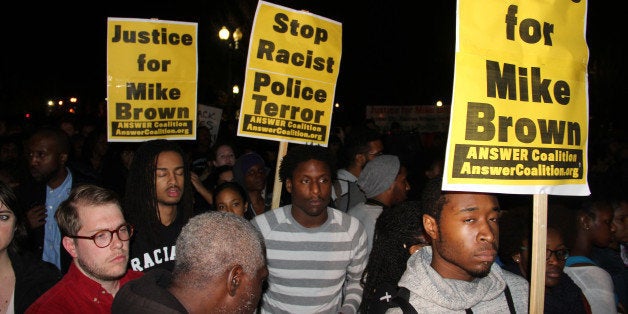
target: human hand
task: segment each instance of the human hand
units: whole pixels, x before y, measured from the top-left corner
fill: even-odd
[[[205,189],[198,174],[191,172],[191,176],[190,178],[192,183],[194,187],[197,191],[204,189]]]
[[[45,224],[47,217],[45,206],[40,204],[41,205],[35,205],[28,210],[26,214],[27,222],[28,225],[30,229],[34,229],[39,227]]]
[[[191,180],[192,184],[195,189],[206,201],[208,203],[211,205],[213,203],[212,196],[212,192],[205,187],[202,182],[198,174],[192,172],[191,176]]]

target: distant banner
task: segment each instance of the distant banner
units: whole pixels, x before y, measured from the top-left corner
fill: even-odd
[[[404,131],[431,132],[447,132],[450,118],[450,106],[440,106],[442,107],[423,105],[425,106],[366,106],[366,118],[373,120],[375,124],[383,130],[390,130],[392,123],[397,123]]]
[[[303,11],[298,11],[259,0],[250,42],[245,82],[239,120],[238,135],[249,137],[299,143],[311,143],[327,146],[332,115],[335,90],[339,70],[342,44],[342,27],[341,23]]]
[[[220,124],[222,117],[222,109],[220,108],[200,104],[197,106],[198,118],[198,126],[203,126],[208,128],[210,132],[211,136],[212,143],[216,143],[217,138],[219,131]]]
[[[183,140],[196,138],[197,73],[197,23],[155,20],[150,19],[108,18],[107,49],[107,85],[108,113],[107,118],[108,138],[109,142],[142,141],[159,138]]]
[[[455,74],[451,119],[448,139],[443,189],[448,190],[525,194],[590,195],[587,181],[588,95],[587,69],[588,51],[585,39],[587,3],[583,1],[548,2],[535,0],[516,1],[459,0]]]

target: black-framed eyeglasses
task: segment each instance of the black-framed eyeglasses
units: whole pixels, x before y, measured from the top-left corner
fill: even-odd
[[[556,250],[546,249],[546,261],[550,259],[551,255],[554,254],[559,261],[564,261],[570,256],[569,251],[568,249],[564,248],[562,249]]]
[[[546,249],[546,260],[547,262],[550,258],[553,253],[559,261],[565,261],[570,255],[569,249],[565,248],[557,250]],[[527,250],[527,247],[523,246],[519,248],[524,251]]]
[[[100,248],[104,248],[110,245],[112,241],[114,232],[118,236],[119,240],[124,241],[129,241],[133,233],[134,227],[130,224],[127,223],[120,226],[114,230],[101,230],[90,236],[66,235],[70,238],[83,239],[88,239],[93,241],[96,246]]]

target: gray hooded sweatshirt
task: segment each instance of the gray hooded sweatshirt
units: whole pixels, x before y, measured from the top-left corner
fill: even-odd
[[[524,278],[504,270],[498,265],[494,263],[489,274],[483,278],[476,278],[470,282],[459,280],[442,278],[430,265],[432,258],[432,250],[431,246],[426,246],[411,256],[407,264],[407,268],[399,282],[399,287],[405,287],[410,290],[409,303],[420,313],[465,313],[465,309],[470,309],[475,313],[510,313],[504,290],[507,284],[511,293],[516,313],[528,313],[529,284]],[[392,308],[385,313],[402,313],[401,308]]]

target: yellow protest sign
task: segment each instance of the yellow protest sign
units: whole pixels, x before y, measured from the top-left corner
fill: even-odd
[[[195,139],[197,90],[197,23],[123,18],[109,18],[107,36],[107,104],[108,108],[107,123],[109,142],[142,141],[159,138],[183,139]]]
[[[249,46],[247,67],[238,127],[238,135],[249,137],[299,143],[310,143],[327,146],[332,115],[334,95],[339,70],[342,45],[342,29],[340,23],[305,11],[297,11],[260,0],[258,4]]]
[[[458,19],[454,84],[443,188],[449,190],[523,194],[589,195],[587,181],[588,88],[587,77],[588,51],[585,39],[586,1],[549,2],[528,0],[503,2],[494,1],[460,0],[458,4]]]

